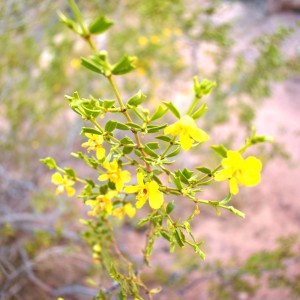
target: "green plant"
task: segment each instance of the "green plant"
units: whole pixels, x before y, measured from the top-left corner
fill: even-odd
[[[89,214],[92,218],[80,221],[88,227],[83,236],[92,248],[94,258],[107,272],[114,281],[118,283],[120,289],[119,298],[124,300],[129,296],[142,300],[145,294],[151,300],[152,295],[159,292],[158,288],[150,289],[145,285],[138,272],[139,268],[120,250],[114,235],[114,227],[118,219],[122,221],[126,217],[133,218],[137,213],[139,221],[136,226],[147,226],[146,243],[144,251],[144,262],[149,265],[155,239],[161,237],[169,241],[171,253],[178,247],[190,246],[203,260],[206,256],[201,249],[201,242],[196,241],[191,228],[191,221],[199,214],[201,205],[211,206],[219,216],[222,210],[226,210],[240,217],[245,217],[244,213],[229,205],[233,194],[238,194],[238,185],[255,186],[260,180],[261,162],[253,156],[243,159],[242,155],[249,147],[258,143],[270,141],[270,137],[258,136],[253,129],[250,137],[246,139],[245,144],[237,151],[228,150],[222,145],[214,145],[210,148],[223,158],[221,163],[213,169],[203,166],[198,166],[193,170],[176,168],[176,159],[182,150],[187,151],[209,140],[209,135],[197,126],[196,121],[202,117],[207,110],[207,104],[200,101],[215,88],[215,83],[205,79],[199,82],[198,78],[194,76],[194,98],[187,110],[183,115],[172,102],[163,101],[152,114],[143,104],[147,97],[140,90],[124,103],[115,78],[133,71],[137,60],[134,56],[125,55],[116,62],[111,64],[109,53],[104,50],[98,51],[92,36],[106,32],[114,23],[102,15],[86,25],[79,10],[74,1],[69,1],[75,19],[71,19],[59,12],[61,20],[87,43],[93,52],[93,56],[81,58],[81,64],[89,70],[105,78],[108,82],[114,94],[114,99],[100,99],[96,97],[83,98],[76,92],[71,96],[66,96],[73,111],[80,115],[85,122],[81,132],[88,140],[81,146],[87,149],[87,154],[80,152],[72,153],[73,157],[81,160],[95,172],[93,178],[80,178],[72,168],[60,168],[52,157],[40,160],[49,167],[58,171],[52,175],[52,182],[57,185],[57,195],[66,191],[70,197],[75,194],[75,184],[82,184],[83,188],[78,195],[90,209]],[[230,192],[223,200],[203,200],[200,196],[207,186],[215,182],[229,180]],[[194,204],[187,220],[174,219],[172,212],[176,207],[176,203],[180,197]],[[163,116],[170,112],[176,120],[172,125],[163,122]],[[96,299],[109,299],[109,293],[101,289]],[[137,184],[128,185],[133,176],[137,176]],[[135,210],[143,208],[147,213],[145,217]],[[123,120],[115,120],[118,115],[123,116]]]

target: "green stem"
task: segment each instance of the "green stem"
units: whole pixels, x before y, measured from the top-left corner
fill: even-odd
[[[197,97],[195,97],[188,110],[186,114],[189,115],[191,114],[198,101],[201,99]]]
[[[128,113],[126,108],[121,98],[120,94],[112,77],[113,76],[107,76],[107,78],[114,92],[118,102],[121,108],[122,112],[126,118],[129,122],[132,122],[132,120],[129,114]],[[144,150],[139,136],[137,132],[133,132],[137,143],[137,146],[140,151],[145,158],[147,157],[147,155]],[[148,173],[152,172],[150,165],[146,162],[146,170]]]
[[[169,150],[174,144],[176,140],[176,136],[175,136],[170,143],[163,153],[161,155],[161,159],[163,159]]]

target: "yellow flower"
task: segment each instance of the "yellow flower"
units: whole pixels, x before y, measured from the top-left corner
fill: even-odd
[[[63,176],[59,173],[57,172],[52,175],[52,183],[53,183],[59,186],[56,189],[56,194],[60,194],[66,191],[69,197],[73,196],[75,194],[75,190],[72,186],[74,185],[74,181],[71,180],[66,177],[68,176]]]
[[[164,201],[163,194],[163,193],[159,191],[159,186],[156,181],[152,181],[144,183],[143,178],[144,177],[142,173],[138,173],[137,176],[138,185],[136,186],[129,186],[125,187],[124,192],[129,193],[137,193],[136,199],[137,199],[136,207],[139,208],[143,207],[143,206],[148,198],[149,198],[149,204],[151,208],[155,209],[159,209],[162,205]]]
[[[141,46],[146,46],[148,43],[148,38],[144,36],[140,36],[138,39],[138,44]]]
[[[117,208],[113,210],[112,215],[119,218],[120,220],[124,218],[127,214],[131,219],[136,214],[136,210],[132,205],[131,203],[128,203],[123,206],[124,207]]]
[[[77,69],[81,66],[81,61],[79,59],[75,58],[73,59],[72,59],[70,63],[72,68]]]
[[[222,166],[225,168],[215,173],[215,180],[220,181],[229,179],[230,191],[233,194],[237,194],[239,190],[238,184],[243,185],[249,187],[254,186],[260,182],[260,173],[262,169],[262,164],[260,160],[255,157],[251,156],[244,160],[241,155],[238,151],[227,151],[227,158],[222,159]]]
[[[164,129],[164,133],[166,134],[170,134],[174,136],[180,135],[180,143],[183,149],[187,151],[191,148],[194,140],[199,143],[206,142],[209,138],[209,136],[202,130],[198,128],[194,120],[194,119],[187,115],[184,115],[180,120]]]
[[[168,37],[169,36],[171,35],[171,30],[168,28],[164,28],[163,31],[163,35]]]
[[[100,161],[105,155],[105,150],[103,147],[103,137],[100,135],[87,133],[85,134],[89,139],[89,140],[81,145],[82,147],[87,148],[88,152],[92,150],[95,151],[96,151],[96,156]]]
[[[109,214],[112,214],[112,208],[113,208],[111,199],[117,194],[115,192],[111,191],[104,195],[98,195],[96,198],[96,200],[89,200],[85,203],[90,206],[93,210],[88,213],[89,215],[94,216],[98,215],[101,212],[105,212]]]
[[[159,44],[160,43],[160,39],[159,36],[155,35],[152,35],[150,38],[152,44]]]
[[[102,166],[109,171],[107,172],[109,173],[101,175],[97,178],[101,181],[109,180],[114,183],[115,183],[116,189],[117,191],[121,191],[124,187],[124,183],[129,182],[131,178],[130,173],[127,171],[122,171],[119,167],[118,163],[115,159],[114,161],[110,163],[105,161]]]

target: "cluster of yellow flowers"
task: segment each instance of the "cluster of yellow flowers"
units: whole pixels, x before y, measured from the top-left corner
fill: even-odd
[[[98,177],[98,181],[109,181],[115,184],[115,190],[108,191],[105,195],[98,195],[95,200],[90,200],[85,203],[93,209],[88,213],[92,216],[95,216],[102,212],[122,219],[127,215],[132,218],[136,214],[136,210],[131,203],[124,203],[122,207],[113,208],[113,199],[122,191],[127,194],[136,193],[136,208],[141,209],[149,199],[149,206],[153,209],[158,209],[164,204],[164,197],[157,182],[151,179],[145,179],[144,173],[141,171],[137,173],[137,185],[132,185],[124,187],[126,183],[130,182],[131,178],[130,172],[121,169],[116,158],[112,162],[104,161],[101,166],[108,171]],[[229,180],[230,192],[237,195],[239,189],[238,185],[243,185],[248,187],[256,185],[260,182],[260,174],[262,167],[262,162],[253,156],[243,159],[240,151],[227,151],[227,157],[223,159],[222,164],[223,169],[214,173],[214,179],[217,181]],[[207,133],[197,127],[195,120],[186,114],[176,122],[165,128],[164,133],[169,134],[175,137],[179,136],[179,142],[182,148],[187,152],[196,143],[201,143],[210,139]],[[95,151],[97,159],[102,160],[105,156],[105,150],[102,145],[104,141],[103,136],[94,134],[85,134],[90,139],[81,145],[89,151]],[[52,182],[57,185],[56,193],[59,194],[66,191],[70,197],[75,194],[74,181],[69,179],[57,172],[52,177]]]

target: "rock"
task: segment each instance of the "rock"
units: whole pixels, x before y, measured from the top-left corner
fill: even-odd
[[[267,3],[267,8],[269,13],[273,13],[285,10],[299,10],[300,12],[300,0],[268,0]]]

